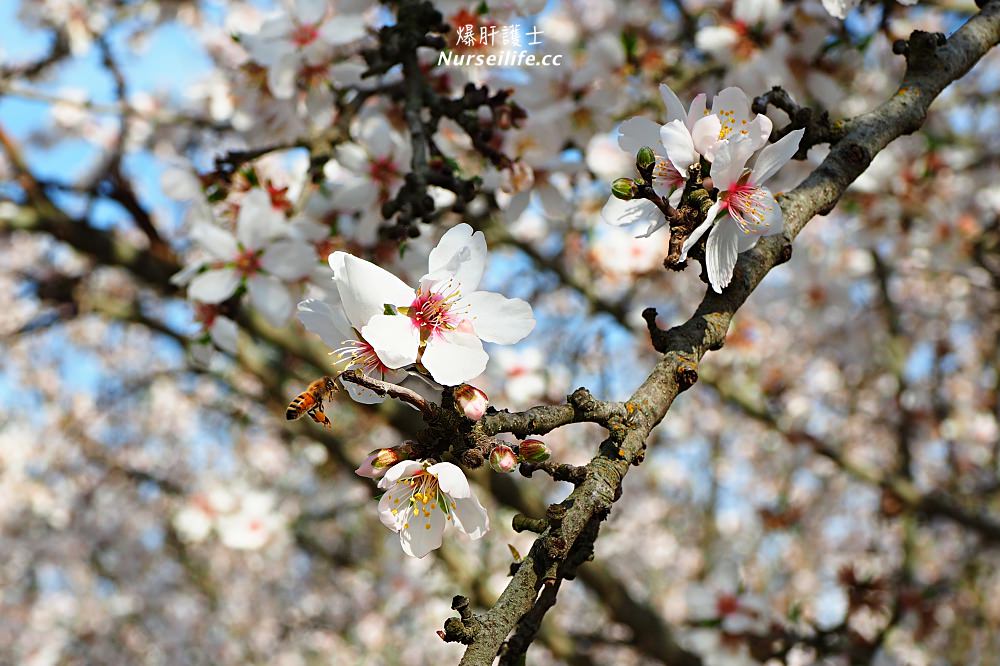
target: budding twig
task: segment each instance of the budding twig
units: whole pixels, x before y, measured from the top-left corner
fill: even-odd
[[[436,405],[414,391],[398,385],[376,379],[354,370],[347,370],[339,376],[340,382],[346,381],[369,389],[381,396],[394,398],[413,406],[429,417],[434,416]]]

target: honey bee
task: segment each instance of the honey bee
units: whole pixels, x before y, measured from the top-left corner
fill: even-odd
[[[285,416],[289,420],[295,420],[307,413],[312,420],[328,429],[332,427],[331,422],[323,411],[324,400],[340,390],[333,377],[325,376],[313,382],[288,405]]]

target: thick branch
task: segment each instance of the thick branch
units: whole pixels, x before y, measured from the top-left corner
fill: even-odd
[[[835,145],[826,159],[802,184],[780,199],[786,229],[784,237],[766,238],[740,257],[732,283],[722,295],[709,291],[691,320],[666,332],[651,326],[654,345],[663,355],[628,404],[632,406],[619,444],[611,439],[588,465],[587,479],[562,503],[568,510],[557,530],[551,527],[537,540],[493,608],[482,616],[482,627],[464,655],[461,664],[491,664],[501,646],[520,618],[534,606],[548,562],[561,554],[543,545],[557,538],[569,548],[593,516],[610,508],[620,491],[620,484],[632,461],[640,460],[649,431],[663,418],[676,396],[689,385],[698,362],[707,351],[721,348],[734,313],[771,269],[790,258],[791,242],[814,215],[831,211],[846,189],[889,142],[920,127],[933,100],[950,83],[963,75],[1000,40],[1000,1],[994,0],[942,45],[925,33],[914,33],[907,56],[908,66],[898,93],[874,111],[849,121],[843,139]]]

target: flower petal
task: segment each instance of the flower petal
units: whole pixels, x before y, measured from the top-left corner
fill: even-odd
[[[251,304],[260,312],[271,325],[278,327],[285,325],[293,310],[293,300],[284,284],[276,278],[259,274],[248,278],[248,290]]]
[[[451,463],[445,462],[441,462],[428,467],[427,472],[437,477],[440,489],[446,494],[455,499],[471,497],[472,492],[468,480],[465,475],[459,467]]]
[[[676,94],[665,84],[660,84],[659,89],[660,95],[666,109],[666,122],[668,123],[674,120],[684,120],[686,116],[683,106]]]
[[[472,324],[477,336],[485,341],[501,344],[514,344],[528,335],[534,329],[535,321],[530,304],[519,298],[509,299],[502,295],[494,292],[476,291],[467,296],[462,300],[469,305]]]
[[[486,266],[487,248],[484,233],[474,232],[471,226],[464,222],[451,228],[443,235],[435,248],[430,252],[428,260],[428,276],[434,276],[435,281],[446,276],[453,276],[463,293],[470,293],[478,287]]]
[[[797,151],[805,129],[796,129],[778,141],[763,148],[759,154],[753,168],[751,181],[757,185],[761,185],[767,180],[791,159]]]
[[[354,328],[359,330],[366,325],[373,316],[384,314],[386,304],[397,306],[409,306],[415,297],[414,291],[393,274],[374,264],[346,253],[342,253],[335,261],[331,256],[330,263],[343,261],[342,272],[336,273],[338,288],[346,315]]]
[[[371,115],[360,120],[359,141],[366,150],[369,157],[377,159],[392,156],[394,145],[392,138],[394,131],[385,117],[381,115]]]
[[[428,370],[435,381],[446,386],[455,386],[475,378],[485,370],[489,357],[483,349],[480,339],[475,335],[453,331],[449,331],[429,338],[421,360],[423,366]]]
[[[689,128],[693,128],[694,124],[703,117],[707,115],[706,110],[707,109],[706,102],[707,98],[704,93],[700,93],[693,99],[688,111],[686,123]]]
[[[236,240],[231,233],[215,225],[203,223],[193,225],[189,237],[216,258],[225,261],[233,260],[239,252]]]
[[[237,237],[244,248],[256,250],[261,249],[268,240],[281,232],[284,224],[284,216],[272,207],[269,195],[259,188],[255,188],[246,194],[241,202],[237,222]]]
[[[673,165],[682,176],[686,177],[690,166],[698,161],[698,153],[695,149],[695,145],[691,134],[683,120],[677,119],[660,127],[660,140],[665,148],[668,157]]]
[[[215,345],[221,349],[235,355],[237,351],[238,328],[235,322],[227,317],[219,315],[215,318],[213,323],[209,330],[210,336]]]
[[[633,155],[642,147],[651,147],[656,154],[663,154],[663,149],[660,143],[660,125],[651,120],[641,117],[635,117],[622,122],[619,127],[618,143],[621,149]]]
[[[326,43],[335,46],[339,46],[353,42],[365,36],[366,32],[366,24],[363,16],[354,14],[339,14],[333,19],[325,23],[320,30],[320,35]]]
[[[268,246],[264,251],[261,257],[261,265],[263,269],[280,278],[287,280],[297,280],[303,278],[311,272],[316,263],[316,254],[314,249],[309,245],[300,241],[291,239],[282,239]]]
[[[381,521],[387,528],[398,532],[406,518],[403,512],[410,511],[410,505],[408,501],[412,489],[408,485],[394,483],[390,489],[379,499],[378,508],[378,514]],[[381,480],[378,487],[382,487]]]
[[[466,534],[472,539],[479,539],[487,533],[490,525],[488,513],[475,495],[471,495],[467,498],[454,500],[455,504],[452,508],[452,515],[457,528]]]
[[[710,233],[706,246],[706,266],[710,282],[714,290],[719,293],[730,283],[738,255],[738,237],[740,233],[739,228],[727,218],[715,226]]]
[[[421,558],[441,546],[443,539],[443,533],[447,523],[446,518],[440,507],[428,505],[426,510],[419,509],[419,505],[415,505],[416,516],[411,509],[407,521],[400,530],[400,541],[403,552],[412,557]]]
[[[722,142],[717,149],[711,170],[713,184],[721,191],[728,191],[739,179],[743,172],[746,162],[753,153],[753,148],[751,142],[745,138]]]
[[[298,317],[306,329],[319,336],[328,347],[332,350],[338,349],[345,341],[354,339],[355,335],[339,303],[334,306],[325,301],[316,299],[309,299],[298,303]]]
[[[622,200],[612,195],[602,209],[601,216],[604,221],[615,226],[625,226],[639,222],[651,224],[664,219],[656,205],[645,199],[635,199],[627,201]]]
[[[711,162],[715,162],[717,149],[723,142],[719,137],[722,126],[720,118],[714,114],[703,117],[694,122],[690,132],[695,150]]]
[[[682,246],[681,261],[685,260],[689,251],[710,228],[718,215],[720,203],[715,201],[708,212],[705,221],[693,230]]]
[[[188,286],[188,294],[189,298],[205,303],[216,304],[228,299],[236,290],[240,283],[241,276],[234,268],[221,268],[207,271],[196,276]]]
[[[420,331],[409,318],[401,315],[388,315],[380,314],[372,317],[366,325],[361,330],[362,337],[370,344],[384,365],[394,369],[410,365],[416,362],[418,352]]]
[[[379,489],[387,489],[401,479],[412,476],[418,472],[423,470],[423,466],[419,461],[411,460],[404,460],[397,463],[387,470],[387,472],[378,485]]]

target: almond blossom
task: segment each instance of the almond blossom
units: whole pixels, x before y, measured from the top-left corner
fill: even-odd
[[[246,285],[251,304],[273,325],[280,326],[286,322],[292,311],[293,300],[282,280],[294,281],[305,277],[311,270],[315,257],[314,249],[300,240],[284,237],[286,227],[283,214],[273,208],[269,195],[261,189],[254,189],[245,195],[240,203],[235,236],[227,230],[208,222],[198,222],[192,228],[191,235],[195,242],[212,256],[204,271],[193,277],[188,286],[188,294],[191,299],[208,304],[218,304],[230,298],[242,284]],[[193,266],[181,272],[190,273]]]
[[[753,247],[759,237],[780,234],[783,229],[782,212],[770,190],[762,185],[797,153],[804,130],[799,129],[791,132],[777,142],[762,149],[751,171],[743,168],[753,151],[754,142],[748,140],[729,142],[720,147],[712,167],[713,182],[719,190],[718,199],[709,210],[704,222],[695,229],[683,245],[683,255],[712,227],[705,247],[706,267],[712,288],[719,293],[730,283],[738,254]],[[728,213],[717,220],[720,213]]]
[[[378,509],[380,519],[385,526],[399,533],[400,541],[404,553],[412,557],[421,558],[442,545],[444,531],[451,524],[474,540],[481,538],[489,529],[489,516],[473,492],[462,470],[453,463],[405,460],[391,467],[379,482],[378,487],[386,491],[379,501]]]
[[[489,358],[482,345],[483,341],[501,344],[514,344],[530,333],[535,324],[530,304],[520,299],[509,299],[497,293],[477,290],[485,268],[486,244],[483,232],[474,232],[468,224],[462,223],[447,231],[429,255],[427,272],[415,290],[379,266],[342,252],[334,253],[330,258],[348,319],[355,324],[365,321],[360,333],[388,369],[398,369],[417,364],[442,385],[458,385],[479,375],[485,368]]]
[[[750,101],[744,91],[737,87],[728,87],[719,92],[713,99],[710,113],[706,108],[706,98],[704,94],[696,95],[685,116],[679,100],[667,86],[661,85],[661,94],[668,109],[668,116],[675,116],[659,129],[659,137],[671,163],[678,173],[686,178],[690,166],[698,162],[702,156],[710,162],[715,162],[717,151],[731,140],[747,140],[753,151],[758,149],[766,143],[772,129],[772,121],[766,115],[752,113]]]
[[[369,115],[358,121],[352,131],[356,141],[341,144],[336,147],[333,159],[324,166],[324,174],[334,185],[330,204],[337,209],[347,211],[357,211],[362,215],[356,237],[363,243],[369,244],[375,241],[378,226],[382,220],[379,212],[381,204],[393,198],[403,183],[403,176],[409,171],[412,148],[408,139],[392,127],[383,115]]]
[[[296,0],[289,13],[282,13],[265,21],[257,33],[242,36],[242,41],[254,59],[268,68],[267,77],[268,87],[275,98],[284,99],[291,98],[295,91],[296,81],[304,69],[320,65],[329,58],[332,48],[354,42],[365,35],[365,23],[361,15],[343,14],[333,15],[328,0]]]

